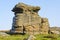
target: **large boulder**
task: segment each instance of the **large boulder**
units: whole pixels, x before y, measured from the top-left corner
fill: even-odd
[[[13,11],[15,16],[13,18],[13,23],[11,31],[13,33],[21,33],[34,34],[38,34],[43,33],[48,34],[49,26],[49,24],[48,19],[44,18],[41,18],[38,14],[39,9],[40,11],[40,7],[36,6],[33,6],[27,5],[23,3],[20,3],[16,4],[14,8],[11,10]],[[46,29],[48,30],[45,30]]]

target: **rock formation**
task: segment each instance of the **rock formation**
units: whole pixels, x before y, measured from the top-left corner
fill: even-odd
[[[40,7],[36,6],[33,6],[27,5],[23,3],[19,3],[17,4],[16,4],[12,11],[13,11],[15,16],[13,18],[13,23],[11,31],[11,33],[20,33],[33,34],[41,34],[39,33],[44,34],[48,34],[49,27],[49,23],[47,18],[41,18],[38,14],[39,9],[40,11]]]

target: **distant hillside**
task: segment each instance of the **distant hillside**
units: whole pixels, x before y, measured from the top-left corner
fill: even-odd
[[[11,30],[0,30],[0,32],[9,32]]]
[[[60,32],[60,27],[50,27],[50,30],[55,30]]]

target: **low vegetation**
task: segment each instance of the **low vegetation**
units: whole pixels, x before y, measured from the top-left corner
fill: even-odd
[[[47,35],[36,35],[36,40],[59,40],[60,39],[59,35],[53,34],[49,34]]]
[[[60,35],[52,34],[54,35],[50,34],[46,35],[39,34],[37,35],[33,35],[36,37],[35,40],[60,40]],[[0,40],[24,40],[28,38],[30,36],[26,34],[27,35],[16,35],[4,36],[0,36]]]

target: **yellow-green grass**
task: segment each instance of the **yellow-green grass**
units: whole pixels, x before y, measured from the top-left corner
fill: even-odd
[[[37,34],[39,35],[33,35],[36,37],[35,40],[60,40],[60,35],[52,34],[45,35],[41,34]],[[0,40],[23,40],[28,38],[30,36],[26,34],[27,35],[16,35],[4,36],[0,36]]]

